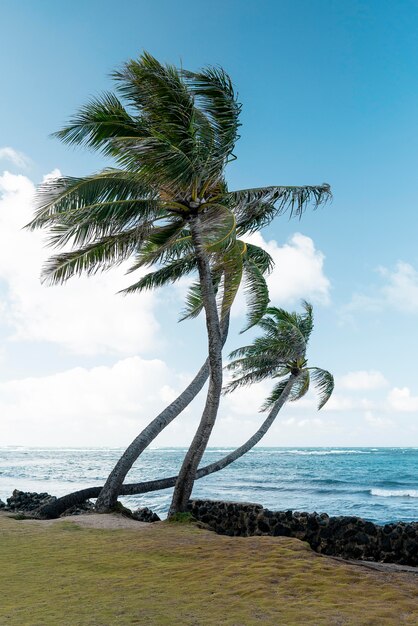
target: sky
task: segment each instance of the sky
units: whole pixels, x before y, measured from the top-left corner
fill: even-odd
[[[331,184],[333,202],[296,220],[281,216],[254,238],[271,253],[277,265],[268,280],[272,304],[295,310],[303,297],[314,304],[315,327],[309,348],[309,363],[331,370],[336,380],[335,394],[323,410],[317,413],[314,394],[285,407],[261,444],[271,446],[418,446],[418,382],[415,356],[418,352],[418,176],[418,6],[415,1],[359,0],[226,0],[139,0],[75,0],[70,4],[50,0],[3,2],[0,54],[0,445],[51,446],[124,446],[185,387],[206,357],[205,320],[177,323],[187,284],[137,296],[123,297],[115,293],[128,284],[123,267],[91,278],[74,278],[62,287],[45,287],[39,280],[42,265],[49,256],[42,233],[22,230],[33,214],[35,187],[49,175],[85,175],[112,164],[96,153],[68,147],[51,137],[90,97],[113,88],[110,72],[146,49],[160,60],[192,69],[219,64],[231,75],[243,106],[241,136],[226,175],[231,189],[277,184]],[[210,446],[236,446],[248,438],[264,417],[258,411],[271,385],[264,383],[224,397]],[[154,441],[156,446],[185,446],[190,442],[200,417],[203,399],[199,399]],[[255,334],[239,335],[245,306],[240,295],[233,309],[232,328],[224,354],[250,340]]]

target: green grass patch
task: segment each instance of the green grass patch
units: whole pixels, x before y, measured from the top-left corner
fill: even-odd
[[[126,530],[97,530],[77,527],[73,522],[61,521],[51,525],[41,522],[19,522],[0,515],[0,624],[10,626],[123,626],[132,625],[155,626],[293,626],[307,624],[318,626],[418,624],[418,579],[412,575],[374,572],[328,559],[313,553],[307,545],[294,539],[266,537],[234,538],[220,536],[189,524],[162,523]]]
[[[191,523],[196,522],[196,520],[191,513],[187,512],[179,512],[171,516],[168,520],[169,523],[190,524]]]

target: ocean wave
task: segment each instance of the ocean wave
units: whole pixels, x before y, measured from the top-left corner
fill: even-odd
[[[366,454],[370,454],[370,451],[356,450],[336,449],[331,450],[290,450],[285,452],[285,454],[292,454],[304,456],[322,456],[329,455]]]
[[[368,491],[373,495],[371,496],[386,497],[401,497],[418,498],[418,490],[411,489],[405,490],[400,490],[378,489],[372,489]]]

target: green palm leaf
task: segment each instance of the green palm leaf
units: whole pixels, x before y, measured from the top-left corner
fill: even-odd
[[[244,290],[247,302],[247,323],[241,333],[242,333],[258,323],[266,311],[269,301],[269,294],[266,282],[262,272],[254,261],[247,257],[244,261],[244,271],[245,275]]]
[[[105,155],[116,155],[111,139],[134,135],[140,137],[148,136],[145,120],[131,117],[117,97],[112,93],[104,93],[101,97],[93,99],[79,110],[79,111],[62,130],[54,133],[55,137],[70,145],[77,144],[101,150]]]
[[[173,283],[179,280],[183,277],[196,270],[197,266],[197,259],[193,256],[189,255],[164,266],[158,270],[147,274],[134,284],[120,291],[119,293],[129,294],[142,291],[148,289],[153,289]]]
[[[301,217],[310,203],[314,209],[327,202],[331,199],[330,186],[325,183],[320,186],[288,186],[275,186],[234,191],[227,194],[228,201],[234,205],[236,214],[238,230],[238,235],[242,232],[254,232],[269,224],[274,217],[289,211],[291,216]]]
[[[236,95],[231,81],[228,75],[220,68],[209,67],[198,73],[184,71],[184,75],[188,81],[191,91],[195,96],[198,104],[205,115],[209,118],[211,125],[215,130],[216,151],[214,155],[217,169],[221,170],[220,165],[231,155],[238,137],[239,119],[241,106],[237,101]]]
[[[74,275],[78,275],[85,272],[88,275],[92,275],[100,271],[106,271],[128,259],[141,246],[141,240],[138,236],[136,229],[114,236],[104,238],[81,248],[50,257],[43,268],[43,281],[49,284],[62,284]]]
[[[37,207],[34,219],[26,226],[31,230],[48,226],[58,220],[63,219],[76,221],[80,212],[83,219],[85,215],[84,210],[88,211],[93,220],[96,212],[103,215],[103,204],[119,202],[119,207],[125,201],[148,200],[149,204],[145,206],[141,212],[136,211],[135,218],[138,223],[155,215],[158,207],[156,193],[146,186],[136,173],[112,169],[81,178],[67,177],[61,177],[49,180],[39,186],[36,197]]]
[[[324,406],[329,399],[334,389],[334,379],[331,373],[325,370],[313,367],[309,368],[314,385],[317,391],[319,396],[319,400],[318,409],[319,410]]]
[[[307,342],[313,328],[313,316],[312,307],[308,302],[302,301],[304,313],[288,312],[278,307],[269,307],[258,325],[263,331],[262,335],[255,338],[251,344],[234,350],[229,356],[231,360],[226,369],[232,372],[232,380],[226,388],[226,392],[232,391],[238,387],[270,378],[277,378],[281,379],[291,374],[296,378],[287,399],[291,401],[297,401],[308,392],[311,378],[320,395],[319,409],[323,407],[332,393],[334,386],[334,381],[332,376],[328,371],[317,368],[307,367],[306,354]],[[273,389],[263,405],[262,410],[270,409],[278,401],[287,381],[280,380]]]
[[[310,383],[310,378],[309,371],[306,369],[301,371],[296,379],[291,391],[289,395],[289,401],[296,401],[300,399],[305,396],[309,389]]]
[[[255,263],[257,267],[262,274],[268,274],[272,271],[274,266],[274,262],[270,254],[262,248],[253,244],[246,242],[246,258]]]
[[[194,146],[193,135],[191,131],[194,113],[194,100],[179,70],[173,66],[169,65],[164,66],[154,57],[145,51],[138,60],[129,60],[120,70],[113,73],[113,77],[116,79],[118,91],[139,111],[153,129],[159,129],[161,136],[165,137],[185,154],[192,158]]]
[[[272,392],[270,394],[266,399],[260,409],[260,412],[264,412],[269,410],[277,403],[281,396],[289,380],[289,377],[287,377],[278,382],[273,388]]]
[[[236,236],[236,222],[234,214],[226,207],[219,204],[212,203],[205,206],[205,211],[201,216],[201,234],[203,242],[207,251],[212,252],[227,250],[229,246],[234,247]]]
[[[243,272],[243,242],[237,241],[234,246],[225,252],[223,256],[223,286],[221,300],[221,318],[223,319],[229,311],[234,301],[239,289],[241,283]]]

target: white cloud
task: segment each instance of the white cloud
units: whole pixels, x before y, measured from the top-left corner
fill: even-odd
[[[273,258],[275,266],[273,271],[267,280],[271,299],[273,303],[280,306],[297,303],[301,298],[322,304],[329,304],[330,281],[324,273],[324,254],[316,249],[312,239],[300,233],[295,233],[286,244],[281,246],[274,240],[266,241],[260,233],[255,233],[248,238],[250,242],[263,247]]]
[[[405,387],[401,388],[395,387],[390,392],[388,395],[388,400],[390,408],[396,411],[401,412],[418,412],[418,396],[412,396],[409,388]]]
[[[125,445],[165,406],[168,398],[161,396],[161,390],[178,385],[179,381],[161,360],[145,360],[138,357],[130,357],[117,362],[112,366],[101,366],[88,369],[79,367],[47,376],[13,380],[0,384],[0,439],[3,445],[108,445],[112,446]]]
[[[382,288],[382,292],[386,303],[398,310],[410,313],[414,313],[418,312],[418,272],[413,266],[405,262],[399,261],[394,271],[389,270],[386,268],[378,268],[386,283]]]
[[[0,150],[0,160],[6,160],[10,162],[14,165],[21,169],[25,169],[30,165],[30,159],[26,155],[10,147],[2,147]]]
[[[395,422],[389,418],[376,416],[372,411],[366,411],[364,415],[364,419],[367,424],[378,429],[385,429],[393,426]]]
[[[261,247],[270,254],[274,262],[274,268],[272,272],[267,278],[267,283],[271,301],[274,306],[289,306],[298,305],[301,299],[305,299],[311,302],[326,305],[330,303],[330,282],[324,272],[324,256],[322,252],[316,249],[312,239],[299,233],[292,235],[286,244],[281,246],[274,240],[266,241],[260,233],[255,233],[243,238],[248,242]],[[245,314],[246,304],[243,287],[241,288],[237,296],[232,309],[232,315],[236,317]]]
[[[26,177],[5,172],[0,178],[0,278],[7,290],[7,296],[0,313],[0,321],[7,324],[11,330],[10,337],[16,340],[47,341],[62,345],[69,351],[81,354],[107,353],[128,355],[142,353],[154,347],[157,340],[158,325],[154,316],[155,294],[145,293],[140,296],[123,297],[115,293],[129,283],[124,275],[124,267],[119,267],[111,272],[90,277],[74,278],[63,286],[49,287],[41,285],[39,278],[42,265],[52,251],[43,247],[43,237],[41,233],[21,230],[33,215],[34,184]],[[60,172],[56,171],[49,176],[55,176]]]
[[[361,370],[359,371],[350,372],[338,379],[337,383],[339,388],[357,391],[371,390],[378,389],[388,385],[387,381],[381,372],[374,370],[365,371]]]
[[[370,293],[354,293],[349,303],[340,308],[340,318],[343,323],[353,323],[353,314],[359,311],[371,313],[378,313],[386,309],[391,309],[406,313],[413,314],[418,313],[418,271],[410,264],[403,261],[398,261],[393,270],[383,267],[377,268],[377,271],[382,278],[384,283],[378,286],[374,285],[370,287]]]

